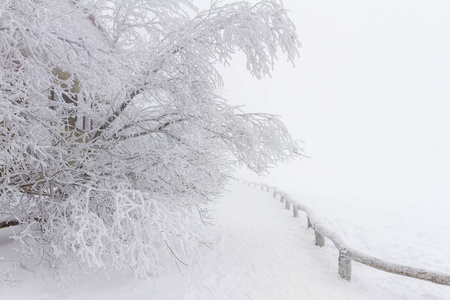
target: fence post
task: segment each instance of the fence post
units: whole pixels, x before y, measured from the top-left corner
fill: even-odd
[[[274,199],[277,195],[277,189],[274,189],[273,196]]]
[[[285,209],[288,210],[290,209],[290,203],[287,198],[286,200],[285,198]]]
[[[285,196],[286,195],[282,194],[281,193],[280,202],[284,202]]]
[[[325,239],[323,235],[317,230],[315,230],[315,245],[321,247],[323,247],[325,244]]]
[[[339,252],[338,268],[338,272],[341,278],[343,278],[345,280],[349,281],[351,280],[351,276],[352,268],[351,259],[350,259],[345,255],[346,251],[345,249],[344,249]]]
[[[311,228],[312,226],[312,225],[308,216],[307,217],[307,228]]]
[[[298,210],[297,206],[293,204],[293,216],[294,218],[298,218],[299,217]]]

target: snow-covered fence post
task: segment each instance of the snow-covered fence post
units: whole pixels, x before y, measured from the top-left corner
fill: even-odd
[[[323,247],[325,244],[325,239],[324,235],[317,230],[315,228],[315,244],[316,246]]]
[[[346,251],[347,250],[343,249],[339,252],[338,267],[338,273],[340,277],[348,281],[352,280],[351,279],[351,274],[352,270],[351,259],[350,259],[345,255]]]
[[[280,201],[281,203],[284,202],[285,198],[285,193],[281,193]]]
[[[278,190],[275,188],[274,187],[273,198],[277,198],[276,197],[278,193]]]
[[[307,215],[307,228],[311,228],[312,226],[311,222],[309,217]]]
[[[288,210],[290,209],[290,202],[288,198],[286,198],[285,201],[285,209]]]
[[[297,205],[293,204],[293,216],[294,218],[298,218],[299,216],[298,212],[298,208]]]

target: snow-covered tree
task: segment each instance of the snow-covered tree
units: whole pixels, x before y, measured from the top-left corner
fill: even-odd
[[[24,256],[38,257],[57,269],[67,265],[67,252],[75,253],[78,260],[92,267],[121,269],[131,267],[138,277],[157,272],[158,257],[163,249],[181,263],[195,252],[197,238],[190,230],[189,222],[207,217],[207,204],[222,191],[236,163],[246,165],[255,172],[263,173],[272,165],[299,155],[300,150],[277,117],[265,114],[247,114],[230,105],[215,93],[222,83],[215,67],[218,63],[227,64],[235,50],[246,54],[248,70],[258,78],[268,74],[277,55],[281,50],[290,61],[297,57],[298,44],[294,26],[278,1],[263,1],[255,5],[242,1],[225,5],[214,2],[208,10],[199,13],[190,0],[3,0],[0,5],[0,215],[9,222],[20,224],[21,229],[16,238],[22,243]]]

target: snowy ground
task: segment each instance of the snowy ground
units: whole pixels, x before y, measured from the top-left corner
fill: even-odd
[[[182,270],[182,274],[174,268],[164,274],[156,281],[133,280],[128,274],[110,274],[109,282],[104,276],[80,275],[79,284],[71,290],[63,291],[45,283],[39,278],[34,278],[33,274],[20,269],[11,273],[19,283],[0,287],[0,299],[60,299],[64,296],[68,299],[204,299],[450,299],[450,287],[437,285],[417,280],[389,274],[354,263],[352,282],[346,282],[337,276],[337,252],[329,242],[324,248],[315,247],[313,231],[306,228],[306,220],[304,216],[294,219],[279,201],[272,198],[272,194],[234,183],[217,205],[216,226],[208,228],[206,240],[211,246],[202,248],[202,266],[193,265],[190,270]],[[448,259],[449,242],[445,244],[437,237],[438,242],[442,244],[440,248],[430,253],[412,251],[409,239],[413,240],[415,246],[422,245],[416,236],[410,237],[387,232],[390,227],[382,219],[367,236],[372,238],[386,236],[391,240],[378,248],[366,236],[364,227],[345,230],[345,222],[327,221],[329,226],[333,226],[349,245],[384,259],[396,259],[400,256],[409,257],[404,263],[450,273]],[[14,243],[8,239],[10,229],[2,229],[0,233],[0,252],[4,259],[0,265],[3,269],[13,256]],[[418,224],[419,237],[427,237]]]

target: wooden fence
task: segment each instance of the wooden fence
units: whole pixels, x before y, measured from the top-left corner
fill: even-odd
[[[320,247],[325,246],[325,238],[330,239],[339,252],[338,261],[338,274],[345,280],[350,281],[352,273],[352,261],[361,263],[373,268],[387,272],[400,275],[428,281],[438,284],[450,286],[450,275],[439,272],[435,272],[417,268],[405,266],[381,260],[356,250],[347,246],[338,235],[321,224],[311,210],[306,206],[293,199],[287,194],[274,187],[264,184],[249,182],[243,180],[235,179],[236,181],[241,182],[249,186],[259,187],[268,192],[273,191],[273,198],[280,196],[280,202],[285,202],[285,208],[289,210],[292,205],[293,211],[293,216],[298,218],[300,210],[307,214],[307,226],[312,228],[315,233],[315,244]]]

